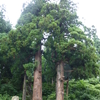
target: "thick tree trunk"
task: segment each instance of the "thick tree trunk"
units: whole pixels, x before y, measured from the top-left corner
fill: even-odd
[[[42,100],[42,74],[41,61],[41,49],[36,53],[35,57],[35,61],[37,61],[37,66],[34,72],[34,78],[33,91],[33,100]]]
[[[57,72],[56,85],[56,100],[64,100],[64,63],[62,62],[61,61],[57,67]]]
[[[68,96],[68,89],[69,83],[69,79],[67,79],[66,91],[66,95]]]
[[[26,100],[26,74],[25,72],[24,78],[23,87],[23,91],[22,100]]]

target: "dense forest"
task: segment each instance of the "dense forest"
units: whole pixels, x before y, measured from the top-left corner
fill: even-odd
[[[100,70],[100,45],[99,47],[100,40],[96,34],[96,28],[92,25],[90,28],[86,26],[80,21],[77,14],[77,5],[73,1],[69,0],[60,0],[59,4],[52,3],[50,0],[32,0],[32,1],[23,5],[22,12],[18,21],[15,28],[13,28],[9,21],[5,20],[5,8],[2,6],[0,6],[0,100],[11,100],[12,96],[19,96],[19,100],[100,100],[100,79],[99,77],[100,73],[99,68]]]

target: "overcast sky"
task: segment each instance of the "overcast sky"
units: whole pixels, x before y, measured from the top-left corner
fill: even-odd
[[[100,24],[99,26],[100,20],[100,10],[99,12],[100,8],[100,0],[72,0],[76,3],[79,3],[77,4],[78,8],[77,13],[80,19],[86,26],[91,27],[93,25],[96,27],[98,36],[100,37],[100,27],[99,29]],[[23,3],[24,2],[29,1],[31,0],[0,0],[0,4],[5,4],[6,8],[7,15],[12,24],[15,25],[17,21],[20,16]]]
[[[82,22],[84,22],[85,25],[89,27],[91,27],[93,25],[96,27],[97,31],[97,33],[100,39],[100,0],[74,0],[72,1],[79,2],[78,6],[78,10],[77,13],[80,18]]]

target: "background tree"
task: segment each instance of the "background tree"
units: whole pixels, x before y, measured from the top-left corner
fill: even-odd
[[[11,30],[11,26],[10,22],[5,20],[5,14],[4,14],[6,11],[4,5],[0,6],[0,33],[5,33],[3,32],[7,33]]]
[[[12,84],[10,84],[10,80],[12,73],[11,75],[10,69],[11,63],[7,63],[9,62],[13,59],[10,59],[8,58],[6,53],[8,49],[7,43],[8,44],[7,42],[8,38],[8,34],[7,33],[11,30],[11,26],[10,22],[5,20],[5,11],[6,13],[4,5],[1,5],[0,8],[0,86],[1,90],[0,88],[0,93],[3,94],[7,91],[7,93],[11,94],[10,93],[12,89],[13,93],[17,92],[14,90],[16,89],[11,88]]]

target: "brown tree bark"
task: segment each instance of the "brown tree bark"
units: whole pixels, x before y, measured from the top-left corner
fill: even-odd
[[[26,100],[26,72],[24,76],[23,87],[23,91],[22,100]]]
[[[33,90],[33,100],[42,100],[42,73],[41,60],[41,46],[40,49],[36,54],[35,57],[35,61],[37,61],[37,66],[34,72],[34,77]]]
[[[60,62],[57,67],[57,71],[56,84],[56,100],[64,100],[64,63],[62,62]]]

